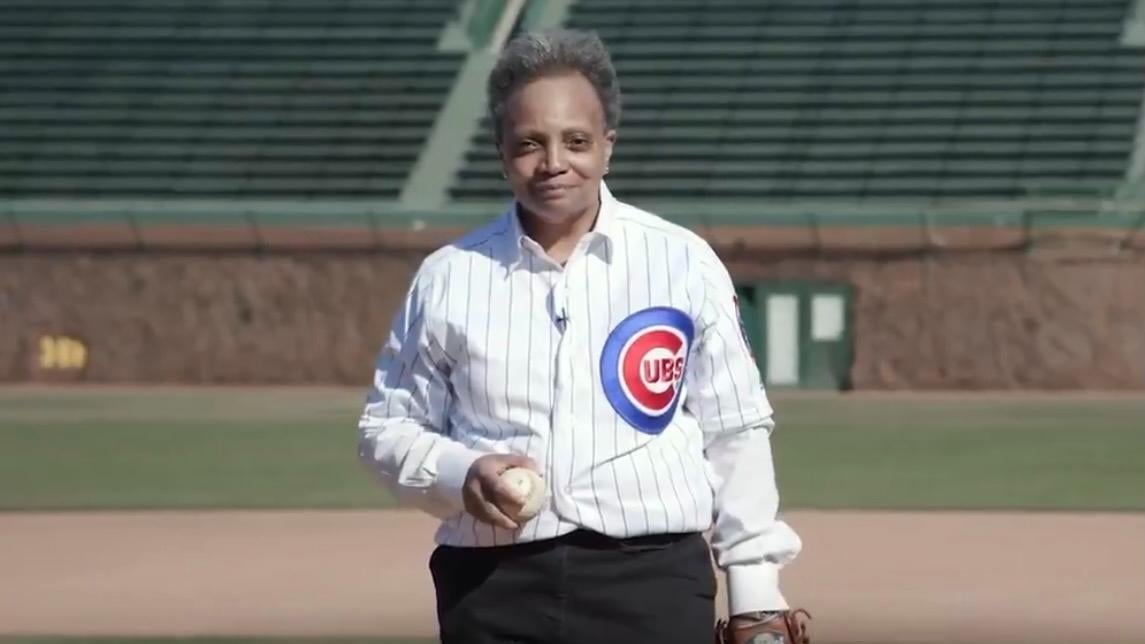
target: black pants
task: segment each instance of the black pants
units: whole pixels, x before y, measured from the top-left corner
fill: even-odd
[[[437,547],[429,562],[436,589],[439,626],[442,644],[631,644],[635,643],[694,644],[712,641],[716,587],[708,546],[700,534],[668,535],[618,540],[587,532],[575,532],[560,538],[534,543],[485,548]]]

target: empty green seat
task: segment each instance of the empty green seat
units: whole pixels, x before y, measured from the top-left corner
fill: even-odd
[[[200,6],[190,15],[186,3],[173,1],[55,0],[50,3],[14,0],[0,4],[0,169],[0,195],[211,196],[337,196],[343,194],[396,197],[416,160],[465,56],[437,51],[437,42],[447,23],[458,16],[455,0],[341,0],[334,6],[302,0],[238,1]]]
[[[621,78],[625,107],[610,180],[618,192],[636,201],[666,197],[757,197],[767,199],[1015,196],[1033,179],[1116,178],[1124,174],[1145,88],[1143,51],[1125,48],[1118,42],[1127,5],[1124,1],[992,0],[777,0],[765,3],[749,0],[576,0],[569,11],[570,25],[596,29],[608,43]],[[498,192],[499,168],[482,127],[450,192],[456,198],[483,198]]]

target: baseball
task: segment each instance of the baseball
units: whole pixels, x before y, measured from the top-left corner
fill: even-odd
[[[543,480],[539,474],[530,469],[519,467],[512,467],[502,472],[501,477],[516,494],[518,498],[522,503],[522,507],[514,513],[511,509],[505,512],[518,523],[529,520],[538,513],[545,498],[545,488]]]

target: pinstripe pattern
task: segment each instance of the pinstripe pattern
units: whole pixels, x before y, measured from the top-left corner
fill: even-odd
[[[475,392],[476,378],[471,377],[464,380],[468,384],[466,402],[470,411],[468,415],[473,430],[481,430],[481,426],[475,406]],[[492,529],[486,525],[481,525],[470,516],[466,516],[465,519],[472,529],[473,541],[480,543],[488,543],[492,537]],[[465,288],[465,314],[463,321],[464,326],[469,328],[474,319],[471,315],[473,311],[472,302],[472,288]],[[465,275],[466,279],[461,281],[469,282],[473,274],[476,254],[471,253],[466,256],[468,260]],[[469,344],[465,343],[466,371],[473,371],[478,363],[474,361]],[[467,447],[476,447],[476,440],[479,435],[479,431],[474,431],[466,436],[469,441]],[[480,529],[484,530],[490,537],[485,538]]]
[[[627,284],[625,302],[624,313],[621,317],[630,313],[633,309],[633,301],[632,290],[636,284],[632,269],[632,250],[629,244],[629,233],[626,229],[623,233],[624,242],[623,255],[625,262],[625,270],[623,283]],[[640,507],[643,513],[644,527],[641,532],[648,533],[656,532],[652,527],[650,516],[650,507],[646,500],[645,489],[642,482],[636,458],[632,457],[627,459],[631,467],[635,481],[634,487],[640,499]],[[627,452],[634,455],[638,447],[638,434],[631,432],[622,432],[622,435],[628,436],[631,441],[631,446]],[[616,431],[620,434],[623,424],[618,422]]]
[[[361,424],[364,457],[403,501],[442,518],[437,541],[455,545],[496,545],[550,538],[581,527],[621,537],[669,531],[697,531],[715,527],[721,561],[758,563],[766,554],[781,562],[798,550],[798,540],[775,516],[776,500],[769,461],[759,468],[759,480],[750,473],[759,462],[737,463],[738,453],[729,446],[755,440],[754,459],[766,454],[771,410],[752,358],[740,338],[730,278],[711,248],[692,232],[617,200],[602,185],[602,207],[598,221],[563,268],[552,262],[534,242],[523,235],[513,207],[497,220],[433,254],[422,264],[382,352]],[[607,339],[621,321],[644,308],[663,306],[678,309],[691,318],[696,328],[675,416],[663,431],[652,435],[637,430],[615,411],[602,385],[601,358]],[[522,452],[536,460],[549,489],[541,514],[515,533],[476,523],[436,482],[451,441],[470,449],[464,454]]]

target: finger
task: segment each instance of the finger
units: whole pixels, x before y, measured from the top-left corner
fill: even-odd
[[[525,455],[512,453],[506,454],[502,460],[502,471],[511,467],[524,467],[539,473],[539,469],[534,460]]]
[[[519,526],[505,514],[494,504],[487,501],[482,502],[483,517],[477,517],[488,523],[509,530],[516,530]]]
[[[503,507],[507,504],[521,506],[524,502],[524,497],[519,495],[517,490],[502,477],[503,471],[499,467],[498,470],[482,475],[479,480],[481,500],[489,501]]]

